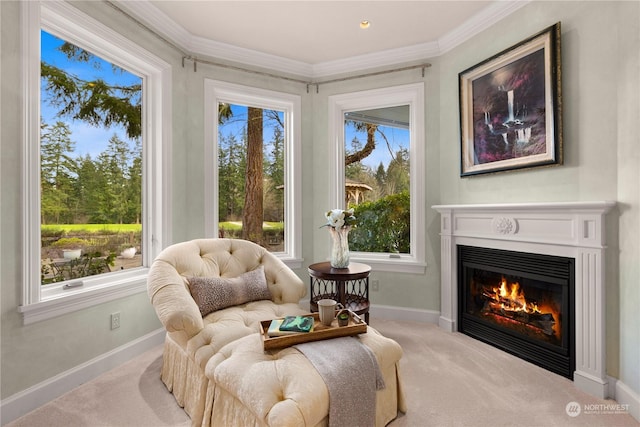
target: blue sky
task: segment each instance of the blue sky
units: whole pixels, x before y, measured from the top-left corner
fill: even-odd
[[[41,31],[41,60],[64,70],[84,80],[94,80],[99,78],[110,84],[129,85],[141,82],[141,78],[129,72],[114,72],[110,63],[97,57],[96,58],[101,68],[96,68],[91,64],[68,60],[65,55],[56,49],[64,42],[62,40],[44,31]],[[79,121],[74,121],[65,117],[60,118],[56,117],[57,109],[50,107],[46,101],[47,93],[42,93],[41,115],[44,121],[51,125],[58,121],[66,122],[71,131],[71,140],[75,142],[75,157],[88,154],[94,159],[106,149],[109,140],[115,133],[122,141],[128,141],[133,148],[133,142],[127,136],[122,126],[116,125],[106,129],[89,125]]]
[[[219,126],[219,132],[223,137],[227,137],[231,135],[235,136],[237,142],[241,142],[243,129],[246,128],[248,109],[248,107],[243,105],[231,104],[232,117],[221,126]],[[266,151],[268,155],[271,155],[272,149],[271,141],[273,140],[274,124],[271,120],[267,120],[265,119],[263,123],[263,137],[264,151]],[[280,120],[284,121],[284,113],[279,111]]]
[[[376,148],[371,154],[361,161],[362,164],[369,167],[375,172],[381,162],[386,169],[392,159],[387,143],[377,132],[376,134]],[[402,148],[409,149],[410,134],[408,130],[387,126],[379,126],[379,128],[386,136],[394,154]],[[345,149],[351,152],[351,144],[356,132],[353,126],[350,125],[345,128]],[[356,135],[362,147],[366,144],[366,132],[361,132]]]

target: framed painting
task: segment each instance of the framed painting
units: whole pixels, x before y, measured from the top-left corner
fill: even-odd
[[[560,22],[533,36],[460,73],[459,80],[461,139],[461,176],[466,176],[540,166],[562,164],[561,35]]]

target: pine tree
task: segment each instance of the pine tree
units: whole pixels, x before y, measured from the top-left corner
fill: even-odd
[[[110,139],[107,149],[98,156],[99,170],[105,178],[106,182],[103,188],[103,197],[101,197],[100,210],[102,215],[111,223],[123,224],[126,216],[128,201],[128,193],[127,189],[130,176],[129,166],[131,163],[131,152],[126,142],[123,141],[114,134]]]
[[[44,225],[48,222],[58,223],[69,216],[69,203],[70,194],[74,180],[73,176],[76,166],[70,154],[74,149],[74,143],[70,138],[71,132],[65,123],[59,121],[51,127],[45,123],[41,124],[41,204],[41,221]]]
[[[142,114],[141,96],[142,92],[142,84],[122,85],[109,85],[102,79],[84,80],[42,60],[41,65],[41,77],[43,81],[45,92],[49,94],[48,101],[51,105],[59,109],[58,116],[83,121],[97,127],[108,127],[114,124],[121,124],[125,129],[128,137],[134,139],[141,136],[142,132],[141,124]],[[58,49],[70,59],[80,62],[89,63],[96,68],[100,68],[100,63],[93,54],[70,43],[66,42]],[[113,71],[123,73],[125,70],[112,64]]]

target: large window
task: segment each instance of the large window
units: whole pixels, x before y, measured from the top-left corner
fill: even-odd
[[[332,96],[329,100],[330,118],[330,137],[334,159],[332,175],[334,181],[332,187],[335,207],[354,208],[357,225],[348,236],[353,258],[375,265],[379,270],[417,272],[424,271],[424,150],[423,85],[418,84]]]
[[[142,78],[76,45],[43,30],[41,34],[41,73],[40,190],[41,246],[41,280],[44,285],[142,266],[142,253],[145,248],[141,239],[143,226],[142,215]]]
[[[206,177],[205,224],[207,235],[231,238],[240,238],[256,242],[279,256],[292,267],[300,266],[300,188],[299,170],[300,100],[298,96],[285,94],[211,80],[205,82],[205,155],[206,161],[205,170],[209,171]]]
[[[163,196],[167,195],[167,170],[163,161],[167,125],[161,119],[167,115],[168,93],[169,78],[168,65],[66,3],[46,3],[28,2],[22,9],[25,82],[24,148],[25,280],[22,312],[27,323],[144,290],[147,268],[160,249],[167,232]]]

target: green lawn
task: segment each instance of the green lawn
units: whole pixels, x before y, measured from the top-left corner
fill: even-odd
[[[121,232],[125,233],[130,232],[139,232],[143,229],[141,224],[57,224],[55,225],[42,225],[40,230],[50,232],[63,231],[67,233],[74,232],[83,232],[94,233],[103,232],[116,233]]]
[[[219,228],[226,230],[234,231],[238,231],[242,230],[242,221],[230,221],[226,222],[219,222]],[[280,222],[263,222],[263,230],[280,230],[280,231],[284,230],[284,223]]]
[[[40,230],[50,232],[63,231],[67,233],[74,232],[85,232],[94,233],[106,231],[110,233],[125,232],[139,232],[143,229],[141,224],[58,224],[56,225],[42,225]],[[221,222],[218,227],[228,230],[235,230],[240,231],[242,228],[242,222]],[[281,222],[265,222],[263,226],[265,230],[283,230],[285,225]]]

